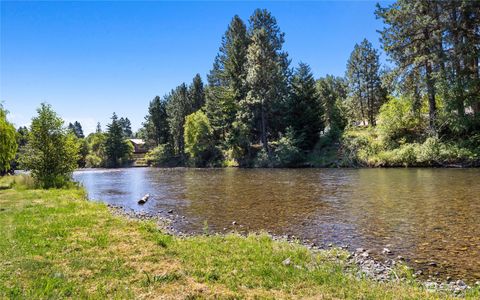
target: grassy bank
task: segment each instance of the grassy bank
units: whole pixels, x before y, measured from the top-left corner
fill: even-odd
[[[273,241],[266,235],[252,235],[246,238],[235,235],[219,236],[201,236],[189,238],[178,238],[160,232],[153,223],[127,220],[121,217],[113,216],[105,205],[86,201],[84,191],[80,189],[60,190],[29,190],[16,185],[12,188],[0,190],[0,292],[0,298],[44,299],[49,298],[151,298],[155,297],[172,298],[293,298],[297,297],[367,299],[438,299],[446,296],[424,291],[413,283],[377,283],[364,279],[358,279],[344,271],[344,253],[334,250],[314,254],[302,246],[283,242]],[[281,263],[289,257],[291,264]]]

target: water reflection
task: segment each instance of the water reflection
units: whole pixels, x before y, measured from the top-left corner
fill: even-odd
[[[211,230],[220,232],[233,228],[240,231],[255,231],[264,230],[277,234],[290,234],[324,245],[331,243],[339,245],[347,244],[352,248],[361,247],[373,249],[380,258],[383,247],[388,247],[408,259],[412,265],[425,270],[427,274],[438,273],[443,277],[447,275],[474,280],[480,279],[480,193],[479,170],[425,169],[304,169],[300,170],[280,169],[268,170],[252,169],[162,169],[137,168],[131,169],[80,171],[73,176],[87,187],[90,198],[123,206],[130,209],[164,213],[170,210],[186,218],[174,225],[181,231],[201,232],[205,221]],[[151,200],[141,207],[137,203],[138,199],[147,193],[151,194]]]

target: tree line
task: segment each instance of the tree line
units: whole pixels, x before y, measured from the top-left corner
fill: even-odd
[[[94,167],[114,167],[128,164],[132,158],[132,146],[125,139],[133,137],[144,139],[149,150],[145,158],[151,165],[166,166],[251,166],[266,167],[318,165],[312,161],[322,160],[334,148],[336,156],[354,152],[355,157],[398,152],[404,156],[394,158],[400,161],[415,154],[415,148],[435,145],[438,154],[450,144],[456,147],[453,156],[460,158],[466,156],[476,158],[480,148],[480,73],[479,68],[480,46],[480,1],[399,0],[383,7],[378,4],[374,15],[383,20],[384,26],[379,30],[381,45],[391,63],[388,67],[380,64],[379,51],[366,39],[355,44],[346,65],[345,77],[328,75],[316,80],[308,64],[302,62],[292,68],[290,56],[283,48],[285,37],[275,17],[265,9],[256,9],[246,22],[236,15],[227,27],[205,84],[198,73],[189,84],[182,83],[162,97],[156,96],[149,104],[147,114],[141,128],[133,134],[128,118],[119,118],[114,113],[105,133],[98,124],[96,132],[85,137],[79,121],[69,124],[65,133],[75,136],[78,153],[76,165]],[[36,129],[32,120],[32,128],[18,128],[16,135],[21,150],[34,142]],[[52,108],[42,104],[38,117],[45,113]],[[3,169],[12,158],[2,158]],[[8,130],[4,112],[2,130]],[[2,141],[11,152],[14,147]]]

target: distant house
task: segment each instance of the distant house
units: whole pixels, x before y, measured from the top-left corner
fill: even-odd
[[[145,142],[141,139],[129,139],[129,140],[132,144],[134,147],[134,154],[139,154],[146,153],[147,151],[145,147]]]

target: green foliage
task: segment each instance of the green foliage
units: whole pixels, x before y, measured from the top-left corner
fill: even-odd
[[[172,149],[171,148],[169,144],[161,144],[146,153],[145,158],[146,161],[148,165],[153,166],[161,167],[164,166],[170,166],[175,165],[175,157],[173,157]]]
[[[272,148],[274,148],[272,155],[269,155],[263,148],[258,152],[254,162],[254,166],[259,167],[293,167],[298,166],[304,159],[303,152],[298,146],[302,142],[295,135],[295,130],[291,127],[287,127],[285,135],[281,135],[279,140],[271,143]]]
[[[112,121],[107,127],[106,137],[105,141],[105,145],[106,165],[109,167],[116,167],[124,165],[128,163],[131,159],[133,151],[133,145],[129,141],[125,139],[124,130],[119,122],[115,113],[113,112]]]
[[[418,142],[404,143],[393,147],[389,144],[385,144],[375,130],[349,130],[343,136],[344,155],[343,159],[347,165],[355,165],[377,167],[417,167],[440,166],[458,165],[465,166],[474,166],[479,164],[480,160],[480,147],[475,147],[471,145],[460,145],[455,143],[442,141],[437,137],[429,137],[422,142]]]
[[[106,135],[100,131],[98,131],[89,135],[86,139],[88,144],[89,152],[85,159],[85,167],[91,168],[102,167],[106,166],[107,159],[105,151],[105,147]]]
[[[31,171],[32,176],[38,185],[43,188],[56,188],[66,186],[70,181],[73,170],[77,167],[78,155],[79,151],[75,136],[67,131],[63,126],[64,122],[53,110],[49,104],[42,103],[39,109],[37,109],[38,116],[33,118],[30,129],[28,141],[21,163],[24,169]]]
[[[8,112],[4,108],[0,102],[0,176],[3,175],[10,170],[10,163],[14,160],[17,150],[18,146],[17,141],[17,136],[15,128],[6,118]]]
[[[293,135],[299,137],[303,140],[298,146],[305,150],[311,150],[318,140],[321,132],[324,128],[324,124],[322,119],[323,113],[323,108],[319,100],[313,76],[310,67],[306,64],[300,63],[293,76],[291,83],[291,94],[287,103],[287,111],[288,113],[286,121],[294,132]]]
[[[413,141],[425,131],[426,125],[420,114],[415,113],[412,108],[411,103],[405,98],[392,98],[381,107],[378,117],[379,121],[379,133],[386,143],[394,143],[398,144],[402,142],[409,142]]]
[[[277,166],[282,166],[291,167],[296,165],[303,160],[302,150],[297,146],[302,144],[302,141],[297,138],[294,131],[292,127],[288,127],[284,136],[281,137],[276,144],[276,147],[274,152]]]
[[[325,131],[328,132],[331,137],[335,136],[339,136],[341,132],[346,126],[348,117],[345,102],[347,95],[347,83],[343,78],[327,75],[327,76],[318,80],[316,86],[320,104],[322,105],[323,116],[322,120],[326,126]]]
[[[145,139],[148,146],[155,146],[169,142],[170,138],[169,125],[168,121],[167,108],[167,102],[169,98],[165,97],[162,101],[158,95],[149,103],[148,113],[143,124],[146,134]]]
[[[213,152],[213,145],[212,140],[213,130],[207,117],[202,111],[198,111],[187,116],[186,119],[184,131],[185,145],[185,151],[195,166],[203,166],[212,156]]]
[[[372,45],[368,40],[364,39],[360,44],[356,44],[347,63],[347,76],[350,98],[352,106],[351,109],[357,121],[363,121],[368,120],[370,126],[375,126],[376,122],[376,116],[380,107],[386,101],[386,92],[382,85],[380,74],[380,64],[378,51],[372,47]]]

